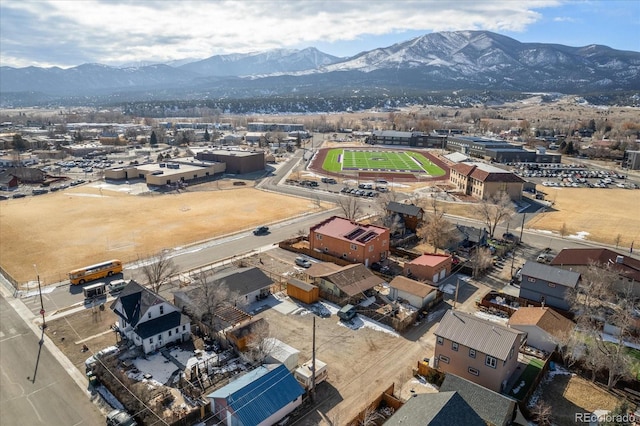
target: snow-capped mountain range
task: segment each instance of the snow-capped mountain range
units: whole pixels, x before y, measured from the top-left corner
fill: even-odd
[[[347,93],[357,90],[390,90],[429,91],[444,90],[547,91],[570,93],[584,93],[614,91],[640,91],[640,52],[622,51],[599,45],[572,47],[557,44],[523,43],[508,37],[487,31],[457,31],[432,33],[387,47],[375,49],[347,58],[340,58],[326,54],[314,48],[299,50],[280,49],[246,54],[217,55],[203,60],[131,67],[113,67],[97,64],[86,64],[67,69],[28,67],[24,68],[0,67],[0,97],[15,101],[21,98],[49,100],[72,97],[94,97],[140,100],[165,98],[206,99],[225,97],[243,98],[294,93],[312,95]]]

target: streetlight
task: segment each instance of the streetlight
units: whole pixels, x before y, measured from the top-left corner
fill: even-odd
[[[41,307],[40,313],[42,316],[42,329],[43,331],[46,327],[45,316],[45,312],[43,304],[42,294],[41,289],[41,285],[38,270],[36,264],[33,264],[37,277],[38,287],[39,291],[39,295]]]

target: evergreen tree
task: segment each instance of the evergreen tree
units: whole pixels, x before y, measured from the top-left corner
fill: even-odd
[[[156,146],[157,144],[157,137],[154,130],[151,134],[150,137],[150,145],[152,146]]]
[[[27,150],[28,147],[26,142],[22,137],[20,134],[14,134],[13,136],[12,143],[13,149],[14,149],[19,152],[23,152]]]
[[[205,129],[204,138],[205,141],[208,142],[210,141],[211,137],[208,131],[208,129]]]

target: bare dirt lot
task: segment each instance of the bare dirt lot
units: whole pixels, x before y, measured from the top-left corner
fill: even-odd
[[[199,185],[195,191],[165,194],[131,195],[123,188],[116,190],[103,189],[91,184],[66,190],[64,192],[4,201],[0,210],[0,234],[2,238],[0,253],[3,266],[19,283],[34,279],[33,265],[37,264],[41,280],[46,283],[64,281],[69,270],[115,257],[126,262],[147,257],[165,248],[173,248],[251,228],[320,209],[315,202],[245,187],[229,190],[218,190],[215,184]]]
[[[416,366],[418,361],[433,354],[435,336],[427,330],[435,323],[423,323],[413,327],[402,336],[364,327],[354,330],[341,324],[336,314],[328,318],[316,318],[316,357],[329,365],[329,380],[318,387],[318,409],[303,419],[298,425],[345,424],[351,420],[384,390],[394,383],[397,391],[412,378],[412,368]],[[313,315],[285,315],[273,308],[258,314],[268,319],[271,335],[300,350],[300,363],[312,358],[312,329]]]

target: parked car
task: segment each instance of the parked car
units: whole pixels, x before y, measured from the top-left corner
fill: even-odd
[[[253,232],[253,234],[257,236],[260,235],[265,235],[269,233],[269,227],[265,226],[259,226],[261,227],[257,227]]]
[[[111,411],[107,414],[106,421],[107,426],[138,426],[134,418],[124,410],[115,409]]]
[[[308,260],[302,257],[297,257],[295,260],[295,264],[302,267],[307,268],[311,267],[312,265],[312,263]]]

